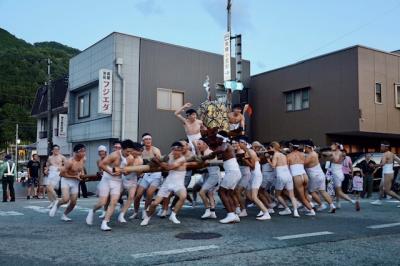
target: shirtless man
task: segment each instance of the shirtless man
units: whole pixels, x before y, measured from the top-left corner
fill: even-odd
[[[245,151],[245,155],[244,159],[243,159],[247,166],[249,166],[251,170],[251,178],[249,183],[247,187],[247,198],[255,203],[260,209],[262,213],[255,218],[258,220],[267,220],[271,219],[269,214],[268,209],[258,197],[258,192],[262,182],[263,177],[262,176],[261,168],[258,157],[255,151],[251,149],[246,136],[239,136],[239,145],[241,149]]]
[[[73,149],[74,154],[72,158],[65,161],[64,165],[61,169],[60,173],[61,177],[62,200],[55,200],[54,204],[49,213],[49,217],[54,217],[57,210],[60,206],[69,202],[69,203],[62,216],[60,220],[67,221],[72,221],[67,215],[72,211],[76,204],[78,196],[79,184],[84,174],[84,170],[86,150],[84,144],[76,144]]]
[[[99,163],[100,168],[105,172],[112,176],[109,181],[110,195],[111,199],[104,218],[101,225],[101,230],[105,231],[109,231],[112,229],[107,225],[113,214],[121,194],[122,184],[121,169],[127,165],[127,161],[131,155],[134,151],[138,144],[128,139],[121,142],[122,150],[118,150],[113,152],[105,158]],[[88,216],[89,224],[93,220],[90,216],[94,217],[91,212],[94,210],[90,210]]]
[[[327,156],[331,163],[330,168],[332,173],[335,190],[336,200],[337,205],[336,203],[337,208],[340,208],[340,198],[344,199],[354,204],[357,203],[353,200],[347,195],[342,191],[342,183],[344,179],[344,175],[342,167],[343,160],[345,159],[344,153],[341,151],[342,147],[342,145],[338,143],[333,143],[331,146],[331,151],[321,153],[325,156]]]
[[[47,170],[48,178],[48,182],[47,189],[48,197],[50,201],[50,206],[49,204],[48,208],[52,208],[54,204],[57,199],[57,194],[54,190],[59,188],[60,179],[60,171],[62,167],[66,161],[66,158],[61,154],[60,153],[60,147],[57,145],[53,145],[52,150],[52,154],[48,159],[46,163]]]
[[[269,214],[274,213],[273,207],[275,206],[272,200],[272,198],[268,191],[272,192],[272,188],[275,187],[276,177],[275,171],[269,163],[268,160],[271,156],[268,151],[268,149],[263,146],[259,141],[255,141],[251,144],[253,148],[260,160],[263,178],[259,191],[259,196],[260,200],[264,203],[264,205],[269,207]]]
[[[245,126],[245,119],[242,113],[242,108],[240,104],[236,104],[232,106],[232,111],[228,113],[229,127],[229,131],[231,132],[233,131],[242,135],[244,134]]]
[[[241,146],[237,137],[231,142],[235,152],[238,161],[241,173],[241,177],[239,181],[234,190],[235,202],[237,202],[236,207],[235,213],[240,217],[247,217],[246,202],[246,198],[243,194],[246,190],[249,185],[251,178],[251,173],[250,166],[245,162],[244,158],[249,156],[241,147]]]
[[[190,109],[186,110],[186,118],[184,118],[181,114],[181,113],[184,109],[192,107],[192,103],[186,103],[186,104],[177,110],[174,113],[177,118],[183,123],[184,127],[188,140],[190,146],[192,150],[192,153],[195,154],[195,142],[201,138],[201,135],[200,130],[202,129],[206,129],[201,120],[197,119],[197,114],[196,110],[192,109]]]
[[[207,160],[213,158],[217,155],[219,157],[223,160],[223,166],[225,171],[225,175],[222,180],[220,186],[219,191],[219,195],[225,208],[228,212],[226,217],[219,222],[224,224],[229,223],[240,222],[240,218],[235,214],[235,209],[234,190],[241,177],[240,169],[236,157],[235,152],[233,148],[229,143],[228,133],[224,131],[220,131],[217,135],[217,139],[216,141],[217,147],[214,152],[209,155],[203,157],[203,160]]]
[[[201,188],[199,194],[204,204],[205,209],[205,213],[200,217],[203,219],[211,218],[216,219],[217,217],[215,211],[216,206],[215,204],[214,193],[221,179],[220,169],[218,165],[212,165],[219,161],[215,158],[212,159],[206,161],[209,164],[207,168],[208,173],[204,174],[203,177],[204,180]],[[212,151],[207,144],[206,139],[200,139],[197,143],[197,150],[199,156],[206,156],[212,153]]]
[[[394,176],[394,172],[393,165],[394,161],[400,163],[400,158],[390,151],[390,146],[388,142],[382,142],[380,151],[384,153],[380,164],[375,167],[382,167],[382,177],[381,182],[379,187],[380,191],[380,198],[377,200],[371,203],[375,205],[382,205],[381,197],[382,199],[385,193],[390,196],[400,201],[400,196],[391,189]]]
[[[285,155],[281,153],[280,146],[278,142],[272,142],[271,145],[273,149],[274,153],[272,160],[268,159],[270,164],[276,171],[277,178],[275,187],[276,197],[280,203],[284,206],[284,210],[279,212],[280,215],[288,215],[292,214],[292,213],[282,195],[282,191],[286,188],[293,207],[293,217],[300,217],[298,213],[297,206],[297,201],[294,195],[293,188],[293,181],[288,165],[287,159]]]
[[[135,199],[135,194],[137,187],[137,181],[138,177],[136,172],[128,172],[121,168],[122,174],[122,181],[123,189],[128,191],[128,198],[120,212],[118,217],[118,221],[122,223],[126,223],[127,222],[124,217],[127,211]],[[132,166],[143,165],[143,160],[141,156],[142,155],[143,147],[140,143],[135,143],[133,151],[131,156],[127,157],[126,161],[121,164],[122,167],[128,166]]]
[[[304,168],[305,154],[299,150],[300,146],[297,141],[293,141],[290,145],[291,152],[287,155],[287,159],[291,173],[294,183],[295,194],[302,204],[306,207],[307,211],[306,216],[315,216],[315,212],[308,198],[307,188],[308,184],[308,177]]]
[[[140,204],[141,199],[146,191],[146,198],[144,210],[145,211],[151,203],[155,192],[161,184],[162,174],[161,172],[155,172],[153,173],[145,173],[143,177],[140,181],[137,189],[135,198],[134,203],[134,213],[128,218],[131,219],[136,218],[138,214],[139,210]],[[161,151],[157,147],[153,146],[151,133],[145,133],[142,135],[142,139],[144,147],[142,154],[142,158],[146,161],[150,161],[154,158],[161,158]],[[144,218],[146,212],[144,211],[142,213],[142,218]]]
[[[306,156],[304,163],[305,168],[306,166],[306,171],[310,179],[308,189],[311,194],[313,198],[320,206],[317,210],[322,211],[324,208],[324,204],[322,204],[321,200],[318,193],[318,191],[329,205],[330,207],[329,213],[335,213],[336,209],[335,205],[333,203],[332,199],[326,190],[326,178],[324,173],[320,165],[318,154],[313,149],[314,145],[312,141],[308,141],[304,144]]]
[[[98,193],[99,198],[96,204],[91,211],[90,210],[86,219],[86,223],[91,226],[93,222],[93,214],[98,210],[103,207],[104,207],[104,216],[107,208],[106,207],[109,198],[110,190],[110,180],[112,177],[111,175],[104,171],[99,167],[100,163],[107,155],[107,149],[104,145],[100,145],[98,148],[98,152],[99,158],[96,162],[98,169],[97,175],[102,177],[97,187]],[[100,218],[104,218],[105,217],[100,217]]]
[[[147,213],[140,225],[144,226],[148,225],[152,215],[153,215],[156,208],[162,201],[170,196],[171,192],[175,193],[175,195],[179,197],[179,199],[174,209],[171,213],[169,220],[176,224],[180,224],[180,222],[176,216],[183,205],[186,198],[187,191],[184,185],[184,180],[186,172],[186,162],[185,158],[182,153],[183,145],[179,142],[174,142],[171,146],[171,152],[168,156],[168,162],[158,162],[162,169],[169,171],[169,173],[166,179],[160,188],[156,198],[151,204],[147,210]]]
[[[194,160],[195,154],[190,149],[189,143],[185,140],[181,140],[180,142],[183,146],[182,153],[186,160],[186,162],[190,162]],[[191,170],[187,170],[185,175],[184,184],[185,188],[187,189],[191,181],[192,176],[192,172]],[[171,210],[174,208],[179,198],[175,196],[171,204]],[[194,202],[190,195],[187,193],[186,199],[190,202],[193,207]],[[168,204],[165,204],[169,201],[166,200],[165,203],[164,208],[166,207],[167,211],[168,209]],[[160,215],[162,217],[165,215]],[[164,210],[164,214],[165,214],[165,209]],[[197,146],[197,141],[196,144]]]

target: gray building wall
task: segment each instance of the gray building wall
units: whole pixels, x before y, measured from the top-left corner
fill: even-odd
[[[139,141],[142,133],[149,132],[153,133],[155,145],[161,147],[163,152],[167,152],[172,141],[185,137],[182,125],[174,116],[172,111],[157,110],[157,99],[156,94],[157,88],[165,88],[184,91],[184,102],[191,101],[195,106],[206,100],[206,94],[202,86],[206,76],[210,75],[210,85],[213,92],[215,83],[223,83],[223,59],[221,55],[201,51],[159,42],[115,32],[86,49],[70,60],[70,87],[68,141],[73,144],[82,143],[87,146],[87,169],[90,174],[96,172],[97,146],[104,145],[110,147],[113,140],[121,138],[122,112],[122,98],[121,89],[124,82],[125,99],[125,109],[124,137]],[[113,69],[113,115],[98,114],[98,86],[99,72],[100,68]],[[90,93],[90,114],[88,118],[78,119],[77,112],[78,112],[77,101],[79,96],[86,93]],[[245,86],[249,86],[250,78],[250,62],[243,60],[243,79]],[[124,81],[117,74],[117,68],[116,61],[119,57],[123,61],[121,72]],[[233,60],[233,77],[235,72]],[[236,94],[234,99],[240,98]]]
[[[115,134],[112,130],[112,119],[111,115],[98,114],[98,88],[99,70],[102,68],[112,69],[115,73],[114,61],[115,63],[115,41],[113,35],[110,35],[88,48],[70,60],[69,71],[69,89],[70,93],[69,108],[69,114],[68,141],[75,143],[97,139],[112,138]],[[78,109],[77,102],[79,95],[90,92],[90,117],[79,120],[77,114]],[[114,99],[120,95],[116,89],[114,84],[113,93]],[[114,104],[113,107],[116,112],[119,107]]]
[[[359,131],[358,74],[358,53],[355,47],[305,61],[279,69],[259,74],[251,77],[250,101],[254,111],[252,121],[258,121],[252,123],[252,138],[264,142],[275,140],[283,140],[311,138],[316,144],[323,145],[328,141],[327,134],[336,134],[344,132],[354,132]],[[309,109],[300,111],[286,112],[285,92],[310,86]]]
[[[206,92],[202,86],[207,74],[210,78],[210,86],[214,98],[214,85],[217,83],[223,83],[223,59],[221,55],[206,52],[145,39],[141,39],[140,52],[140,82],[139,105],[139,136],[146,132],[150,132],[153,136],[153,140],[155,145],[161,148],[163,153],[167,152],[171,143],[176,140],[187,137],[186,136],[181,122],[175,118],[173,111],[157,110],[157,88],[162,88],[171,89],[184,92],[184,102],[191,102],[195,107],[206,100]],[[249,61],[243,61],[243,80],[246,86],[249,86],[250,72],[250,65]],[[235,70],[233,67],[233,77]],[[234,68],[234,61],[232,65]]]

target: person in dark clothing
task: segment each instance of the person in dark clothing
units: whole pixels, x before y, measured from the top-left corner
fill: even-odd
[[[375,171],[376,167],[375,168],[376,164],[371,158],[373,156],[369,153],[367,153],[364,160],[357,164],[356,168],[357,167],[361,169],[363,173],[363,193],[362,191],[361,196],[363,199],[366,195],[367,198],[370,198],[372,194],[373,188],[373,172]]]
[[[80,191],[82,191],[82,194],[83,198],[87,198],[88,196],[86,182],[83,180],[82,179],[79,183],[78,196],[79,199],[80,197]],[[87,173],[86,168],[84,168],[84,174],[86,175]]]
[[[16,173],[16,167],[15,163],[11,161],[11,155],[6,155],[4,159],[4,164],[0,167],[4,170],[2,176],[2,180],[3,198],[3,202],[7,202],[7,192],[9,189],[11,200],[10,198],[11,203],[15,201],[15,197],[14,184]]]
[[[36,154],[35,154],[32,156],[32,160],[29,161],[27,166],[28,170],[28,174],[27,185],[28,186],[27,193],[27,197],[28,201],[31,198],[32,194],[32,186],[33,188],[33,197],[38,199],[37,194],[37,190],[39,183],[39,172],[41,167],[38,155]]]

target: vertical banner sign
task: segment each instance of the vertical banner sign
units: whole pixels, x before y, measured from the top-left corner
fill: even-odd
[[[226,32],[224,36],[224,52],[223,56],[224,72],[224,81],[228,81],[231,80],[231,45],[230,32]]]
[[[66,114],[59,114],[59,118],[58,131],[58,136],[61,137],[66,137],[67,125],[67,119],[68,115]]]
[[[112,71],[107,69],[100,69],[99,74],[99,94],[98,109],[98,113],[105,114],[111,114],[112,112]]]

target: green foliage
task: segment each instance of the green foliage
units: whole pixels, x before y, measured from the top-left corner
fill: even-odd
[[[24,142],[32,142],[36,141],[36,120],[30,116],[37,89],[45,84],[47,80],[47,57],[52,60],[51,72],[53,80],[61,77],[68,73],[69,59],[80,51],[56,42],[43,42],[31,44],[17,38],[5,30],[0,28],[0,147],[4,147],[9,143],[15,141],[15,124],[19,122],[20,130],[20,139]]]

